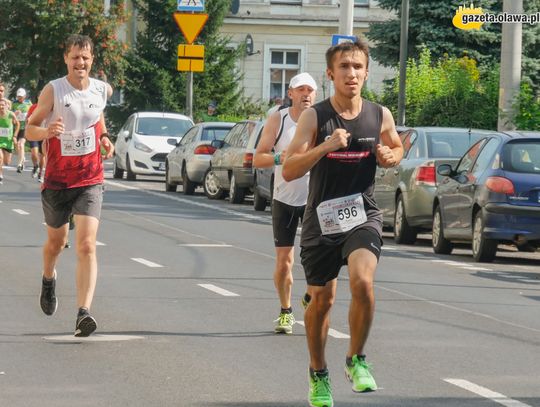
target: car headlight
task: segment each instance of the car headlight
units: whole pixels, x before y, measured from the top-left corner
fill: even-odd
[[[134,143],[134,148],[144,152],[148,153],[152,152],[152,149],[144,144],[136,141]]]

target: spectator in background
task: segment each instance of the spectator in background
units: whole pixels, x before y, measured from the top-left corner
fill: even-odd
[[[271,102],[274,104],[267,110],[266,117],[267,117],[271,116],[274,112],[278,111],[280,107],[281,107],[283,103],[283,99],[280,97],[276,97],[271,100]]]
[[[205,122],[209,122],[218,121],[217,114],[217,104],[215,101],[211,101],[208,105],[207,112],[200,115],[200,121]]]

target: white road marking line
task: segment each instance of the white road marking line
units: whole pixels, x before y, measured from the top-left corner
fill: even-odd
[[[349,335],[338,331],[334,329],[330,328],[328,334],[328,335],[338,339],[349,339],[350,337]],[[296,323],[305,327],[305,325],[304,321],[296,321]]]
[[[468,267],[462,266],[464,267],[460,267],[460,268],[468,270],[479,271],[492,271],[491,269],[480,267],[470,266],[466,266]]]
[[[132,260],[147,266],[153,268],[159,268],[163,267],[163,266],[145,259],[141,258],[131,258]]]
[[[102,242],[98,241],[96,241],[96,246],[106,246],[106,244]]]
[[[374,285],[379,289],[394,293],[399,295],[442,307],[456,311],[484,318],[500,323],[510,326],[523,329],[534,332],[540,333],[540,329],[538,329],[510,322],[497,318],[487,314],[477,312],[454,306],[431,300],[421,297],[413,295],[397,290],[385,287],[378,285]]]
[[[226,244],[178,244],[178,246],[183,247],[214,247],[218,248],[225,247],[232,247],[232,245]]]
[[[448,260],[432,260],[432,262],[440,263],[452,266],[468,267],[472,267],[472,265],[468,263],[459,262]]]
[[[196,284],[199,286],[208,290],[224,296],[240,296],[240,295],[227,290],[223,289],[212,284]]]
[[[74,342],[78,343],[85,342],[96,342],[119,341],[126,341],[130,340],[145,339],[141,336],[123,335],[107,335],[95,334],[88,337],[76,337],[73,335],[62,335],[42,337],[45,341],[54,342]]]
[[[21,209],[13,209],[11,210],[21,215],[29,215],[29,213]]]
[[[398,248],[394,246],[382,246],[382,249],[385,250],[398,250]]]
[[[238,216],[250,220],[256,220],[264,223],[271,224],[271,219],[267,218],[262,218],[259,216],[241,212],[230,209],[209,204],[195,201],[168,194],[164,192],[160,192],[145,190],[132,186],[127,186],[121,183],[112,181],[106,180],[106,184],[122,188],[133,190],[137,190],[141,192],[167,199],[187,204],[217,211],[232,215]]]
[[[511,399],[504,395],[473,383],[466,380],[448,378],[443,380],[449,383],[471,392],[476,394],[482,397],[489,399],[494,402],[508,407],[531,407],[529,405],[513,399]]]

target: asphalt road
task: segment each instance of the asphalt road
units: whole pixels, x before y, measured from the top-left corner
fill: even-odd
[[[199,189],[194,197],[164,192],[163,178],[145,177],[135,182],[111,179],[110,170],[106,174],[106,190],[98,241],[99,278],[92,311],[99,325],[96,335],[84,340],[72,338],[76,313],[74,279],[75,249],[65,249],[57,266],[59,309],[53,317],[43,315],[39,306],[41,249],[45,236],[38,184],[27,170],[21,175],[6,167],[0,197],[0,406],[118,406],[293,407],[307,406],[307,376],[308,358],[303,325],[297,324],[291,336],[273,335],[273,321],[280,311],[272,281],[274,254],[269,212],[254,213],[249,203],[234,206],[225,201],[208,201]],[[354,394],[344,376],[343,367],[348,335],[347,315],[349,298],[346,269],[341,271],[337,300],[333,310],[327,355],[336,406],[540,406],[540,254],[522,254],[505,247],[493,264],[476,264],[466,246],[450,256],[434,255],[427,239],[412,246],[397,246],[387,236],[376,278],[376,316],[366,351],[381,390],[370,394]],[[306,285],[297,254],[293,305],[298,321],[303,319],[299,301]]]

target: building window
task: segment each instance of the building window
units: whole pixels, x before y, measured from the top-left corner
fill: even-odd
[[[369,0],[354,0],[354,5],[357,6],[369,6]]]
[[[300,50],[271,50],[270,61],[270,99],[278,98],[283,98],[287,95],[287,91],[290,79],[300,72]]]
[[[290,4],[295,5],[299,4],[300,5],[302,4],[302,0],[270,0],[270,3],[273,4]]]

